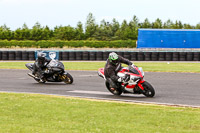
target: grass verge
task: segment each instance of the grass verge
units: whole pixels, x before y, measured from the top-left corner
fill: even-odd
[[[23,133],[30,132],[46,132],[50,133],[61,132],[68,132],[72,133],[75,132],[79,133],[92,132],[101,132],[99,133],[112,132],[129,133],[138,132],[138,133],[145,132],[151,133],[158,132],[174,132],[178,133],[189,132],[200,132],[200,109],[198,108],[171,107],[167,106],[147,105],[124,103],[97,101],[85,100],[74,98],[69,98],[54,96],[50,96],[35,94],[22,94],[4,93],[0,93],[0,119],[1,117],[0,126],[0,132],[12,132],[14,133],[19,132]]]
[[[143,67],[144,71],[159,72],[185,72],[200,73],[200,64],[198,63],[181,63],[169,62],[171,63],[163,62],[137,62],[134,64],[140,67]],[[105,63],[106,62],[63,62],[67,70],[98,70],[98,68],[104,67]],[[27,69],[24,64],[28,62],[0,62],[0,69]]]

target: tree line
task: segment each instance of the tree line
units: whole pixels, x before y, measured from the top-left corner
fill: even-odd
[[[162,20],[158,18],[153,22],[150,22],[147,17],[143,22],[139,22],[139,21],[138,17],[134,16],[133,17],[131,21],[124,20],[121,24],[114,18],[111,23],[104,20],[102,20],[99,25],[96,23],[95,18],[92,13],[89,13],[84,27],[81,21],[78,22],[76,27],[73,27],[69,25],[67,26],[57,26],[53,28],[55,29],[51,29],[47,26],[42,26],[38,21],[30,30],[26,24],[25,24],[20,28],[18,28],[14,31],[10,30],[10,28],[5,25],[1,26],[0,29],[0,40],[31,40],[35,41],[46,40],[62,40],[66,41],[75,40],[95,40],[102,41],[125,40],[137,40],[138,30],[140,28],[163,29],[200,29],[200,23],[199,23],[195,26],[189,25],[191,24],[186,24],[179,21],[178,20],[174,22],[170,20],[170,19],[165,22],[162,22]]]

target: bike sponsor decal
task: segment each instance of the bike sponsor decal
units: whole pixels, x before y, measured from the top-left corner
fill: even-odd
[[[59,60],[59,51],[35,51],[35,56],[36,60],[37,58],[38,53],[42,52],[43,53],[46,55],[46,58],[54,60]]]

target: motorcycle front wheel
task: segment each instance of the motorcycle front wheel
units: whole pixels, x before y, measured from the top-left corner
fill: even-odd
[[[62,78],[64,82],[64,83],[68,84],[72,84],[73,82],[73,78],[68,72],[67,74],[63,74],[62,77]]]
[[[147,97],[153,97],[155,95],[155,91],[151,84],[146,81],[143,83],[142,84],[143,88],[144,86],[143,94]]]
[[[121,95],[122,93],[122,91],[118,89],[116,89],[113,91],[110,86],[109,82],[106,81],[105,83],[107,88],[112,94],[117,95]]]

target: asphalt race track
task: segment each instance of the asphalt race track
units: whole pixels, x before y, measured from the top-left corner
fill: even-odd
[[[0,91],[3,92],[36,93],[45,94],[49,94],[66,96],[81,97],[93,98],[97,99],[116,100],[131,102],[148,103],[165,104],[172,105],[187,106],[200,107],[200,85],[199,87],[200,74],[194,73],[175,73],[153,72],[145,72],[145,79],[152,84],[155,89],[156,93],[153,98],[148,98],[142,95],[123,94],[120,96],[115,96],[110,93],[106,88],[104,84],[104,80],[98,76],[96,71],[68,71],[74,77],[74,83],[70,85],[67,85],[62,82],[58,83],[49,83],[41,84],[43,83],[38,83],[33,79],[27,75],[28,70],[20,70],[0,69],[1,78],[0,79]]]

